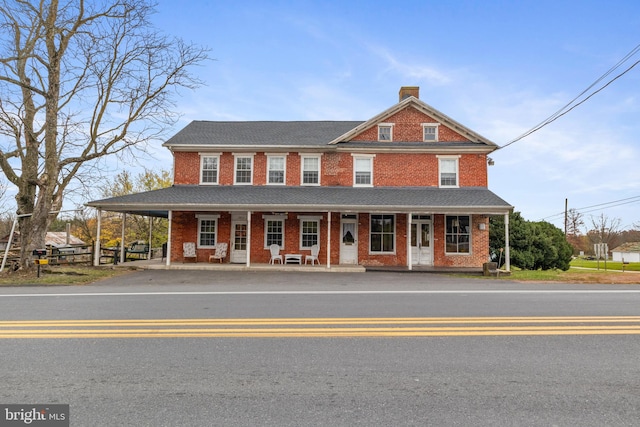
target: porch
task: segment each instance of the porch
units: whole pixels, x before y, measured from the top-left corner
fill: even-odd
[[[173,262],[167,265],[166,259],[155,258],[148,260],[138,260],[116,265],[114,268],[121,268],[128,269],[132,268],[154,270],[200,270],[223,271],[260,271],[303,272],[350,273],[362,273],[366,271],[366,267],[359,265],[336,265],[332,264],[329,269],[325,264],[316,265],[306,264],[284,264],[252,263],[248,267],[246,264],[224,263],[192,262],[185,263],[179,262]]]

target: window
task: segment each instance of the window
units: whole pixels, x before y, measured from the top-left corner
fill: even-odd
[[[301,249],[310,249],[311,246],[319,244],[319,219],[307,217],[300,217],[300,245]]]
[[[438,124],[423,124],[423,141],[426,142],[437,142],[438,140]]]
[[[446,216],[446,228],[445,235],[446,247],[445,249],[446,253],[470,253],[470,216]]]
[[[271,217],[265,217],[265,248],[267,248],[273,244],[278,244],[282,250],[284,247],[284,217]]]
[[[217,221],[219,217],[218,215],[204,215],[200,216],[197,216],[198,222],[198,248],[209,248],[214,247],[216,243],[217,229]]]
[[[267,156],[267,184],[285,184],[285,156]]]
[[[370,224],[370,252],[385,253],[394,253],[395,231],[395,215],[373,215],[372,213]]]
[[[378,141],[385,142],[392,141],[392,125],[388,124],[380,124],[378,127]]]
[[[373,161],[373,157],[354,157],[354,186],[372,186],[373,179],[372,178],[372,172],[373,170],[372,165]]]
[[[236,156],[235,161],[235,184],[252,184],[252,164],[253,156]]]
[[[458,158],[439,158],[439,173],[440,187],[458,187]]]
[[[218,184],[218,168],[219,156],[201,156],[201,168],[200,184]]]
[[[301,160],[302,164],[302,185],[319,185],[320,183],[319,179],[320,175],[320,157],[316,156],[312,157],[307,157],[303,156]]]

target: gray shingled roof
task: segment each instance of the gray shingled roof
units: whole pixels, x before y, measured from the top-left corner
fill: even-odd
[[[446,188],[424,187],[331,187],[255,186],[220,186],[176,185],[168,188],[93,201],[86,205],[109,211],[125,212],[163,216],[170,210],[177,211],[288,211],[311,212],[335,211],[376,212],[400,212],[503,214],[510,212],[513,207],[485,187]]]
[[[250,146],[257,145],[280,146],[321,146],[326,145],[332,140],[358,126],[363,121],[252,121],[248,122],[238,121],[219,122],[215,121],[193,121],[162,145],[169,147],[174,147],[194,145],[229,146]]]

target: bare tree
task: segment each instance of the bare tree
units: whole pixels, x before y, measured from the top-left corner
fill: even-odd
[[[178,88],[194,88],[202,84],[187,71],[208,58],[208,50],[161,34],[152,28],[148,19],[155,5],[147,0],[86,1],[82,0],[13,0],[0,2],[0,168],[10,182],[17,187],[17,212],[20,216],[22,266],[29,266],[32,249],[43,246],[48,225],[55,217],[71,184],[87,169],[96,167],[100,159],[114,154],[120,155],[134,149],[157,137],[176,120],[171,95]]]
[[[622,220],[618,218],[610,218],[603,214],[601,214],[597,217],[592,216],[591,219],[593,229],[588,232],[588,235],[592,243],[597,244],[607,244],[609,248],[613,248],[618,245],[616,242],[619,237],[619,228]]]
[[[577,236],[581,234],[581,229],[585,224],[583,218],[583,214],[577,211],[577,210],[573,208],[568,210],[567,217],[567,233],[570,235]]]

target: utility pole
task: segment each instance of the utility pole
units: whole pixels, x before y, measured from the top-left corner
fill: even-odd
[[[565,240],[567,236],[568,215],[568,198],[565,198],[565,203],[564,228]]]

